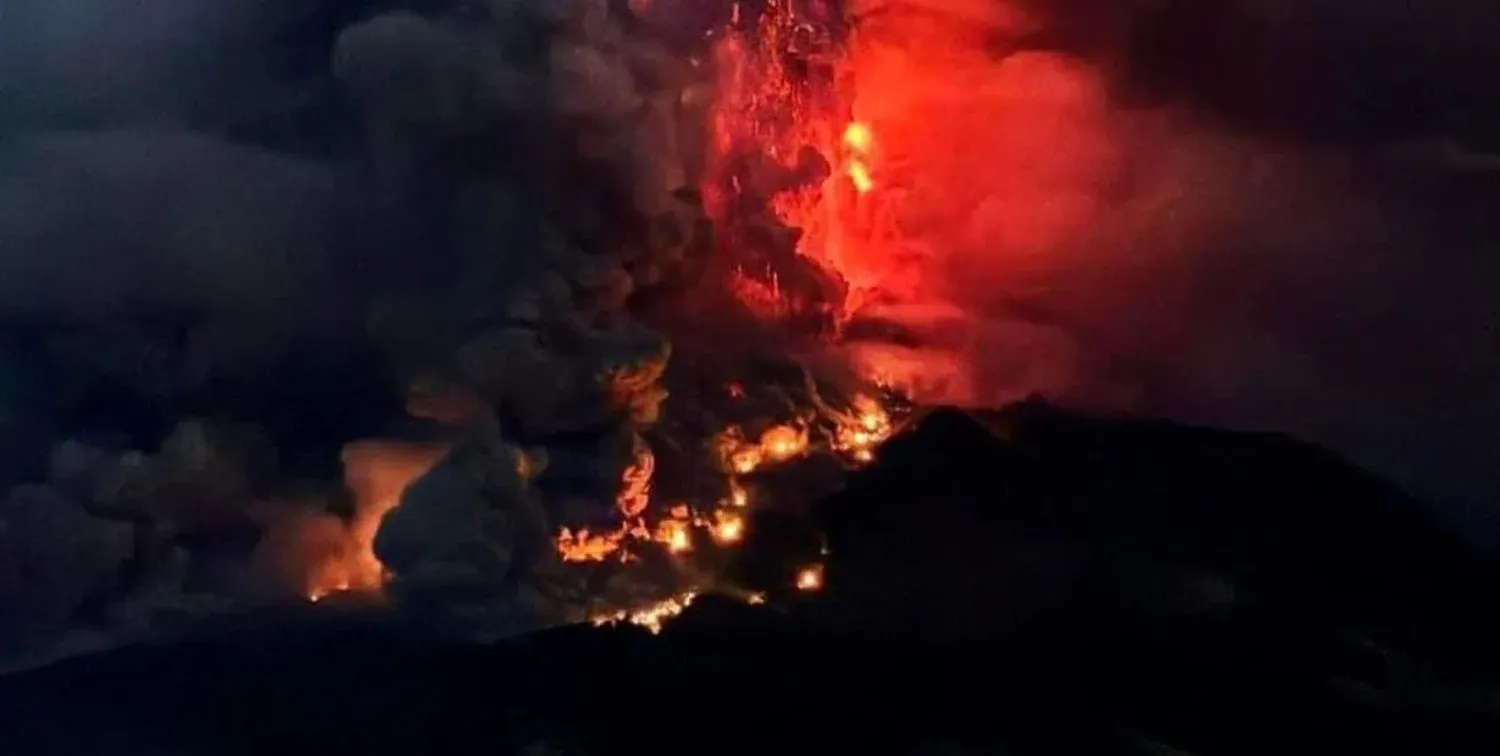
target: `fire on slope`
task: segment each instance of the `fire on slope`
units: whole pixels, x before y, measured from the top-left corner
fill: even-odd
[[[881,401],[858,394],[846,409],[836,409],[820,398],[813,399],[816,410],[791,421],[771,426],[752,439],[738,426],[728,426],[711,443],[724,479],[724,495],[707,507],[680,503],[668,505],[661,517],[651,517],[650,478],[655,457],[645,448],[638,449],[637,463],[626,471],[616,504],[622,524],[605,534],[564,529],[557,538],[558,553],[567,562],[633,561],[646,549],[662,549],[674,558],[688,558],[704,538],[722,548],[734,548],[745,538],[746,512],[755,505],[745,481],[750,476],[818,454],[834,455],[853,466],[872,460],[875,449],[894,433],[898,425]],[[694,589],[642,607],[599,614],[592,619],[597,626],[627,622],[658,633],[669,620],[685,611],[700,593]],[[793,578],[796,591],[815,592],[823,587],[823,568],[821,563],[801,566]],[[764,602],[764,595],[753,593],[743,597],[752,604]]]
[[[754,504],[745,478],[817,453],[834,455],[851,464],[863,464],[896,429],[889,411],[878,400],[858,394],[847,409],[835,408],[821,398],[814,399],[814,410],[773,425],[751,438],[739,424],[726,427],[711,441],[712,454],[723,477],[723,495],[708,506],[680,501],[653,508],[651,485],[656,463],[655,455],[643,444],[636,445],[636,461],[624,472],[615,505],[620,524],[606,532],[564,528],[555,540],[558,553],[565,562],[632,561],[638,548],[662,548],[674,555],[689,554],[704,537],[722,547],[732,547],[744,540],[746,524],[745,512]]]

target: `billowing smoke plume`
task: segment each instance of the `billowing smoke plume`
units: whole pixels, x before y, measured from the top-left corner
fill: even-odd
[[[1500,352],[1496,348],[1494,226],[1485,217],[1500,185],[1483,149],[1494,136],[1494,91],[1481,81],[1499,23],[1492,12],[1439,13],[1402,4],[1163,3],[875,2],[857,3],[854,118],[874,124],[886,185],[897,185],[901,247],[867,265],[922,292],[868,311],[920,332],[921,350],[862,346],[855,351],[874,367],[921,386],[930,398],[994,405],[1035,391],[1080,404],[1297,433],[1332,445],[1433,495],[1477,504],[1500,493],[1489,459],[1500,442]]]
[[[9,450],[0,485],[0,666],[161,632],[208,612],[378,590],[402,603],[442,606],[427,617],[479,607],[504,616],[463,618],[496,633],[583,615],[602,589],[582,590],[589,570],[562,574],[553,542],[562,526],[613,522],[616,488],[642,452],[641,432],[659,419],[667,344],[627,316],[626,301],[681,281],[707,240],[690,173],[703,129],[681,111],[685,90],[702,83],[673,36],[639,25],[608,2],[528,0],[436,8],[174,1],[121,23],[101,3],[20,3],[7,14],[0,155],[0,339],[7,374],[0,388],[0,442]],[[12,41],[14,18],[46,33]],[[74,67],[70,53],[99,64]]]

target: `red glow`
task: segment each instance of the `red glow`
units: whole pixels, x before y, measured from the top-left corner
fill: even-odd
[[[1041,292],[1067,264],[1061,257],[1092,220],[1102,185],[1112,169],[1112,145],[1103,136],[1104,96],[1094,74],[1058,55],[1036,53],[994,54],[994,38],[1027,28],[1025,15],[990,0],[946,0],[937,13],[917,2],[862,10],[870,3],[851,2],[859,24],[844,34],[819,0],[768,0],[766,13],[723,39],[716,49],[721,91],[715,114],[707,196],[727,247],[719,252],[735,262],[732,289],[742,302],[765,319],[789,319],[817,310],[831,325],[834,345],[843,326],[858,320],[876,320],[923,331],[922,348],[875,342],[845,343],[849,358],[860,371],[931,399],[964,402],[997,398],[974,396],[990,378],[976,367],[1009,349],[1022,361],[1027,350],[1048,351],[1040,365],[1066,373],[1065,360],[1043,336],[1010,326],[983,328],[987,309]],[[795,263],[773,258],[755,233],[757,208],[799,232]],[[1016,385],[1060,380],[1049,375],[1016,381]]]

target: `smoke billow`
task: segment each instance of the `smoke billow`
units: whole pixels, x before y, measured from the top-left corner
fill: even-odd
[[[462,617],[496,633],[582,616],[599,591],[583,591],[589,570],[562,573],[552,542],[561,527],[611,519],[616,489],[660,411],[666,344],[625,315],[626,301],[677,280],[707,240],[690,173],[701,127],[679,112],[684,90],[702,82],[668,35],[626,24],[628,14],[606,2],[388,3],[321,5],[175,1],[124,24],[97,2],[7,5],[0,87],[0,365],[0,446],[8,449],[0,501],[0,665],[24,664],[49,655],[161,633],[207,613],[381,588],[436,624]]]
[[[860,346],[857,357],[938,399],[990,405],[1038,392],[1073,403],[1208,422],[1288,431],[1326,443],[1455,505],[1483,505],[1500,491],[1488,460],[1500,440],[1500,365],[1493,335],[1500,319],[1493,297],[1495,226],[1484,218],[1497,190],[1485,140],[1494,138],[1494,92],[1480,80],[1498,24],[1493,12],[1440,13],[1403,4],[1138,3],[1099,8],[1090,3],[871,3],[854,43],[855,118],[875,125],[889,184],[900,186],[901,259],[888,265],[922,292],[869,314],[902,322],[925,338],[923,350]]]

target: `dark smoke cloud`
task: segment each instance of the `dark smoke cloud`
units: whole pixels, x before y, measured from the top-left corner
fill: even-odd
[[[1500,174],[1486,150],[1500,135],[1500,94],[1487,75],[1499,62],[1500,12],[1463,3],[1065,2],[948,4],[940,12],[992,24],[980,43],[992,61],[948,96],[936,92],[925,105],[983,111],[983,130],[950,126],[936,142],[967,147],[950,177],[965,197],[933,238],[946,291],[968,331],[957,350],[981,367],[957,393],[995,402],[1036,390],[1088,404],[1238,426],[1290,431],[1330,445],[1444,503],[1443,510],[1486,541],[1500,535],[1482,525],[1500,505],[1500,478],[1491,461],[1500,446],[1500,304],[1494,299],[1500,231],[1489,210],[1500,196]]]
[[[627,298],[672,279],[707,246],[676,116],[683,89],[697,81],[690,64],[621,27],[604,1],[332,2],[177,0],[129,11],[92,0],[52,3],[25,0],[0,7],[0,14],[0,444],[0,531],[29,548],[0,549],[0,668],[66,650],[77,631],[107,643],[158,633],[163,623],[237,607],[388,588],[403,606],[463,583],[470,600],[497,610],[501,629],[582,613],[585,596],[540,596],[518,611],[515,596],[538,570],[561,567],[552,547],[559,503],[613,521],[613,492],[664,401],[665,344],[622,312]],[[405,498],[406,485],[437,464],[441,486]],[[56,571],[56,599],[15,575]],[[36,515],[63,500],[68,517]]]
[[[1500,58],[1491,42],[1500,30],[1500,12],[1490,6],[1446,0],[1354,3],[1340,0],[1294,3],[1273,0],[1197,3],[1175,1],[1143,3],[1132,9],[1118,44],[1125,88],[1145,100],[1183,100],[1241,126],[1326,142],[1378,140],[1442,130],[1460,130],[1488,140],[1485,126],[1499,116],[1492,79],[1486,74]]]
[[[338,503],[338,445],[381,426],[400,406],[365,335],[367,306],[378,293],[422,282],[424,230],[373,191],[358,160],[358,123],[335,87],[328,55],[339,29],[374,8],[366,4],[175,0],[141,6],[85,0],[15,1],[0,6],[0,359],[0,520],[12,543],[0,565],[0,667],[68,648],[79,632],[106,643],[150,633],[164,615],[156,609],[196,598],[238,595],[245,570],[266,487],[303,487],[302,475],[321,481],[280,519],[343,523],[327,512]],[[270,473],[229,491],[248,461],[213,467],[207,489],[181,476],[217,454],[211,437],[182,431],[248,416],[255,432],[270,431]],[[173,499],[187,519],[154,508]],[[54,585],[17,578],[43,570]],[[235,516],[200,522],[211,510]]]
[[[1225,396],[1189,400],[1190,411],[1218,419],[1302,430],[1370,461],[1486,520],[1500,504],[1500,478],[1489,461],[1500,447],[1500,306],[1494,299],[1500,266],[1493,253],[1500,232],[1487,211],[1500,197],[1500,174],[1484,151],[1500,143],[1500,90],[1487,73],[1500,64],[1500,12],[1491,6],[1438,0],[1422,3],[1287,3],[1261,0],[1241,3],[1157,3],[1131,18],[1125,54],[1111,61],[1124,96],[1185,107],[1229,134],[1239,152],[1253,154],[1265,173],[1232,164],[1202,182],[1240,185],[1236,222],[1207,244],[1227,260],[1199,272],[1200,288],[1229,326],[1199,334],[1211,370],[1234,375],[1239,385]],[[1166,393],[1192,397],[1194,380],[1189,378]]]

